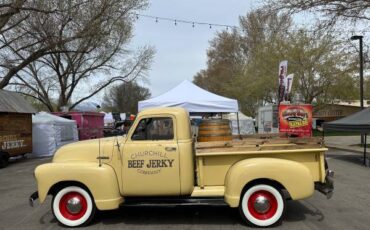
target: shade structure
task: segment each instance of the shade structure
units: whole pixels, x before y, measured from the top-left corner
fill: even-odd
[[[363,159],[364,165],[367,165],[367,159],[366,144],[367,134],[370,133],[370,107],[356,113],[338,120],[330,122],[326,122],[323,127],[325,131],[331,130],[334,131],[344,131],[357,132],[363,134],[364,134],[364,148]]]
[[[370,107],[351,115],[335,121],[329,122],[324,123],[323,127],[325,131],[329,130],[338,131],[346,131],[362,133],[363,134],[370,133]]]
[[[159,107],[182,107],[186,109],[190,112],[197,113],[209,113],[213,112],[218,113],[238,112],[238,105],[237,100],[224,97],[215,94],[207,91],[197,86],[189,81],[185,80],[174,88],[163,94],[157,97],[142,101],[138,102],[138,110],[141,111],[146,108]]]

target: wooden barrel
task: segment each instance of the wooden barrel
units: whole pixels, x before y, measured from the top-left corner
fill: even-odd
[[[203,120],[199,126],[198,137],[198,142],[222,141],[231,141],[232,139],[232,135],[231,130],[229,124],[229,120],[222,119],[218,119],[216,120]]]

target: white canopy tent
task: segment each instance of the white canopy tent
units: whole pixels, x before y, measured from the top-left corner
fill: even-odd
[[[44,112],[36,113],[32,118],[33,151],[32,154],[33,156],[38,157],[52,156],[58,148],[65,144],[73,142],[78,141],[78,133],[76,121],[67,119]]]
[[[233,135],[237,135],[239,134],[238,125],[238,117],[239,119],[239,123],[240,135],[248,135],[255,134],[255,127],[253,118],[249,117],[240,112],[239,111],[237,116],[236,113],[232,113],[228,114],[226,118],[230,120],[231,122],[232,129],[232,133]]]
[[[154,107],[182,107],[186,109],[191,113],[223,113],[238,112],[238,104],[237,100],[224,97],[214,94],[203,89],[199,87],[187,80],[185,80],[174,88],[163,94],[157,97],[142,101],[138,102],[138,111],[142,111],[144,109]]]

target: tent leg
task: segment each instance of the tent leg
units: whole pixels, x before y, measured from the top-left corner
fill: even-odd
[[[320,145],[324,146],[325,144],[325,132],[323,128],[322,133],[322,144]]]
[[[366,152],[367,138],[367,134],[361,135],[365,138],[363,138],[364,142],[363,141],[364,145],[364,157],[363,162],[364,160],[364,165],[367,166],[366,161]]]
[[[236,112],[237,118],[238,131],[239,139],[242,139],[240,131],[240,125],[238,112]]]

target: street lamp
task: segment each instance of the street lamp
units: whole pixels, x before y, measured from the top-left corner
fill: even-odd
[[[359,50],[360,60],[360,73],[360,100],[361,110],[363,110],[364,106],[363,101],[364,97],[363,92],[363,36],[359,35],[356,35],[351,37],[351,40],[359,40],[360,52]],[[363,146],[364,142],[364,135],[361,134],[361,143]]]
[[[360,93],[360,99],[361,111],[364,107],[363,100],[364,99],[363,90],[363,36],[359,35],[356,35],[351,37],[351,40],[359,40],[360,49],[359,53],[360,59]]]

